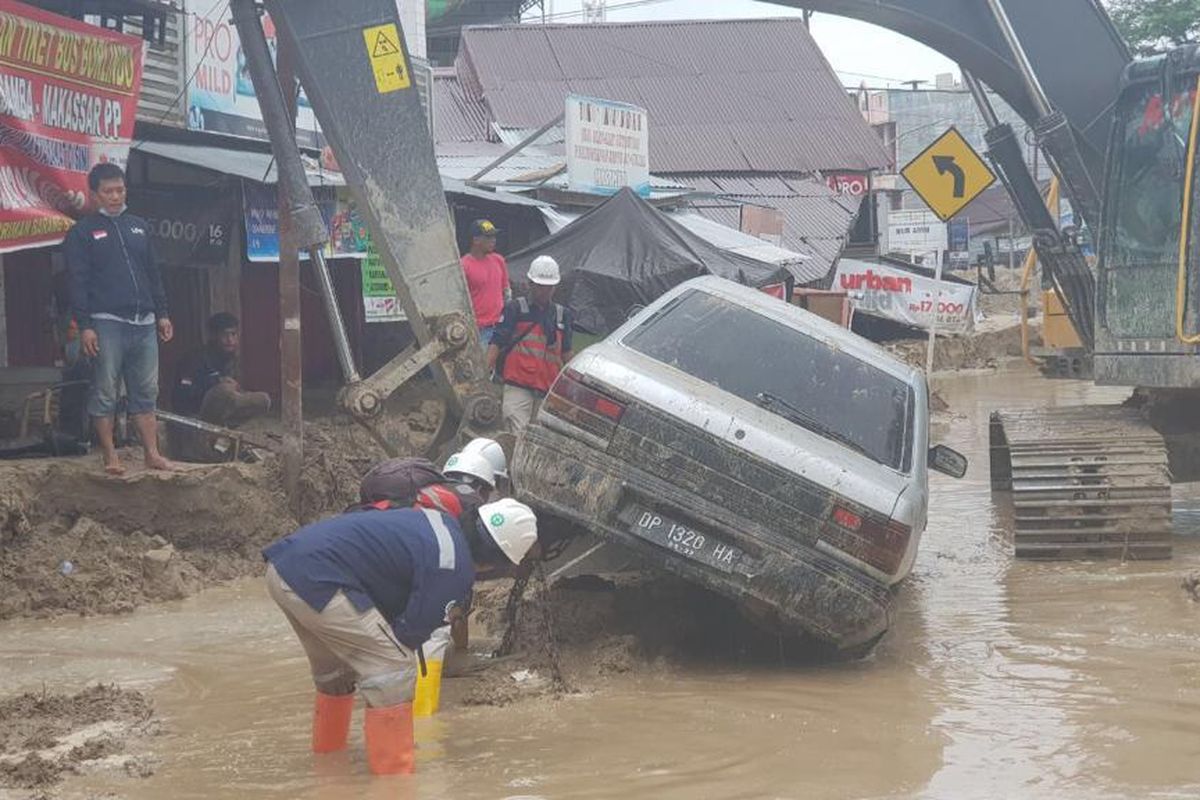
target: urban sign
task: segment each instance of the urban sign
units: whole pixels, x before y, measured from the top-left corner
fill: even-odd
[[[566,99],[565,126],[568,188],[573,191],[595,194],[614,194],[622,188],[629,187],[642,196],[650,195],[648,136],[646,110],[630,104],[570,94]]]
[[[935,214],[943,221],[947,221],[958,213],[996,180],[994,173],[956,129],[951,127],[903,168],[901,174]]]
[[[977,287],[967,284],[938,280],[888,266],[843,258],[838,261],[834,286],[846,291],[855,312],[871,315],[927,330],[936,323],[938,331],[949,333],[966,333],[973,329]]]

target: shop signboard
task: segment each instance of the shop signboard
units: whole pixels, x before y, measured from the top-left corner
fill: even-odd
[[[953,219],[947,223],[947,231],[949,258],[949,267],[956,269],[966,268],[970,262],[970,225],[968,219]]]
[[[966,333],[973,329],[976,286],[953,282],[941,281],[889,266],[843,258],[838,263],[834,287],[846,291],[855,311],[903,323],[910,326],[928,330],[936,316],[938,333]]]
[[[947,249],[948,241],[947,227],[934,212],[923,210],[893,210],[888,213],[887,234],[887,252],[900,253],[915,258],[920,257],[928,267],[935,264],[943,251]]]
[[[228,0],[186,0],[186,63],[193,76],[187,87],[187,125],[189,129],[266,140],[268,136],[240,43],[240,38],[231,17]],[[298,98],[297,141],[303,147],[319,148],[323,143],[314,114],[302,91]],[[263,14],[262,23],[273,58],[276,51],[275,28],[270,16]]]
[[[646,110],[630,104],[570,94],[566,99],[565,122],[568,183],[570,190],[584,193],[609,195],[629,186],[641,196],[650,196],[648,132],[647,128],[648,116]]]
[[[87,173],[98,162],[126,165],[141,85],[144,41],[7,0],[0,0],[0,253],[59,243],[88,202]]]
[[[325,258],[366,258],[368,233],[366,224],[358,213],[347,190],[326,186],[312,188],[314,197],[330,232],[330,240],[325,249]],[[276,187],[249,181],[243,181],[243,201],[247,246],[247,260],[254,262],[275,262],[279,261],[278,199]],[[307,261],[307,253],[301,252],[300,258]]]
[[[237,206],[229,200],[232,193],[227,186],[189,186],[182,192],[179,187],[136,187],[130,187],[128,199],[130,211],[146,219],[156,258],[160,265],[170,268],[200,268],[223,265],[228,261],[231,238],[237,230]]]
[[[369,323],[406,321],[406,317],[397,297],[394,286],[388,275],[377,249],[368,240],[366,256],[361,263],[361,279],[365,321]]]
[[[840,195],[855,197],[862,197],[866,195],[869,189],[869,176],[865,173],[833,173],[825,176],[827,187]]]

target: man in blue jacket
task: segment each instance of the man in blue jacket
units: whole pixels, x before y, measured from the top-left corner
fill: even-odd
[[[80,331],[82,352],[94,360],[92,384],[88,404],[107,473],[117,475],[125,472],[113,446],[114,417],[120,380],[124,380],[128,412],[144,448],[147,468],[169,470],[173,466],[159,453],[155,412],[158,390],[158,341],[169,342],[173,336],[161,277],[152,252],[147,222],[127,212],[125,174],[116,164],[100,163],[89,172],[88,183],[97,211],[80,219],[67,234],[63,245],[69,271],[72,312]]]
[[[343,514],[305,527],[265,548],[268,590],[296,632],[307,654],[316,691],[312,747],[319,754],[345,748],[356,688],[366,701],[364,729],[368,763],[375,775],[413,772],[412,703],[418,670],[413,655],[434,630],[467,613],[476,574],[520,563],[537,540],[536,518],[528,506],[509,498],[485,505],[459,519],[432,509],[402,509]]]

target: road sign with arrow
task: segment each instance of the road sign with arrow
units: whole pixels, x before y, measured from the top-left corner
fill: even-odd
[[[903,168],[901,174],[938,217],[945,221],[957,214],[996,180],[994,173],[957,130],[951,127]]]

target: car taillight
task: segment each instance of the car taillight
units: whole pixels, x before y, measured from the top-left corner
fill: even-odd
[[[821,538],[837,549],[889,575],[894,574],[899,568],[906,552],[911,534],[910,526],[891,520],[882,520],[858,513],[839,505],[835,505],[830,515],[830,524],[825,525]]]
[[[551,387],[543,406],[548,413],[587,432],[605,439],[610,438],[625,411],[625,405],[613,398],[584,384],[579,374],[573,370],[565,370]]]

